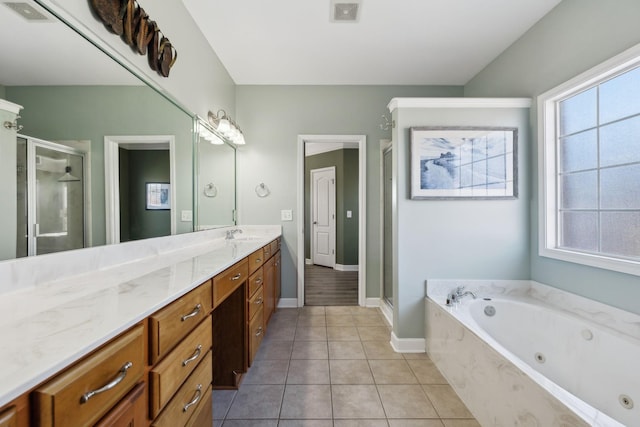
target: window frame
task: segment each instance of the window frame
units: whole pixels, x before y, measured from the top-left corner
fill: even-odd
[[[640,45],[637,45],[538,96],[537,101],[538,127],[538,187],[539,191],[538,200],[538,252],[539,256],[640,276],[640,261],[616,257],[612,255],[586,253],[558,247],[559,216],[558,205],[558,147],[557,141],[559,109],[559,102],[617,76],[640,66]]]

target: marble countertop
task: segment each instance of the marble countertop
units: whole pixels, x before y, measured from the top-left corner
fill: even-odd
[[[0,294],[0,336],[3,342],[0,351],[0,407],[26,392],[167,304],[171,302],[281,235],[281,227],[250,229],[253,234],[244,239],[224,240],[224,231],[216,230],[194,233],[198,238],[173,236],[108,247],[107,251],[118,256],[119,262],[102,269],[88,269],[79,274],[62,277],[50,275],[51,280]],[[66,272],[74,269],[61,264],[72,263],[80,257],[90,255],[92,248],[52,258],[43,257],[39,260],[29,262],[29,268],[52,269],[52,259]],[[135,258],[142,245],[155,245],[164,248],[155,255]],[[123,252],[131,252],[127,262],[120,262]],[[166,249],[172,243],[179,243],[171,250]],[[15,261],[7,261],[2,265],[7,268],[7,263],[19,263]],[[11,280],[5,274],[0,280]]]

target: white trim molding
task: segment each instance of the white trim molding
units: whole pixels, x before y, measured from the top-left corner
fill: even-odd
[[[393,98],[387,106],[390,113],[399,108],[530,108],[532,105],[532,98],[468,98],[458,97],[456,98]]]
[[[381,306],[381,302],[380,298],[376,298],[368,297],[366,299],[366,304],[365,302],[366,307],[373,308],[380,308]]]
[[[399,353],[422,353],[426,352],[426,340],[423,338],[399,338],[394,334],[396,333],[392,331],[390,344],[395,351]]]
[[[0,110],[3,110],[17,115],[23,107],[23,106],[19,105],[3,99],[0,99]]]
[[[359,265],[344,265],[335,263],[335,270],[340,271],[346,271],[355,272],[359,271]]]
[[[333,143],[337,142],[350,143],[357,143],[359,151],[359,199],[358,206],[361,213],[366,212],[366,135],[298,135],[297,142],[297,209],[299,213],[304,213],[304,155],[306,142],[319,143]],[[366,215],[362,214],[358,216],[359,241],[358,250],[359,269],[358,280],[358,305],[363,307],[366,303]],[[299,308],[304,306],[304,272],[305,260],[304,245],[305,227],[304,220],[299,219],[297,223],[297,234],[298,238],[296,263],[297,273],[297,299]]]
[[[380,301],[379,307],[380,305],[380,310],[391,327],[392,325],[393,327],[393,308],[386,300],[382,299]]]
[[[297,298],[281,298],[279,302],[277,307],[280,308],[297,308],[298,306],[298,302]]]

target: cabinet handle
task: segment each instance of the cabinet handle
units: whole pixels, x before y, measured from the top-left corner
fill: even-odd
[[[256,258],[256,263],[261,263],[262,261],[262,259],[258,258],[257,260]]]
[[[259,327],[256,332],[255,335],[257,337],[261,335],[263,331],[263,327]]]
[[[187,412],[188,409],[192,406],[196,404],[197,404],[200,399],[202,394],[201,390],[202,388],[202,384],[198,384],[196,391],[192,400],[183,407],[183,412]]]
[[[262,283],[262,279],[260,278],[259,278],[255,280],[255,283],[258,285]]]
[[[194,308],[191,313],[184,315],[181,317],[181,321],[185,322],[184,321],[199,314],[200,310],[201,310],[202,306],[201,304],[197,304]]]
[[[96,395],[112,389],[124,380],[127,374],[127,371],[133,366],[132,362],[126,362],[119,371],[119,374],[115,378],[105,385],[95,390],[86,393],[81,396],[80,403],[82,404],[86,403],[89,399]]]
[[[230,279],[234,281],[240,279],[241,275],[241,273],[239,273],[237,274]]]
[[[192,356],[186,359],[182,362],[182,366],[184,367],[188,365],[191,362],[195,360],[201,355],[202,345],[198,345],[194,352]]]
[[[259,298],[255,301],[255,305],[256,304],[258,305],[263,303],[263,298]]]

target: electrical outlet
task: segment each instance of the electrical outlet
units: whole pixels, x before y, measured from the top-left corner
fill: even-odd
[[[291,221],[293,220],[292,215],[292,210],[288,209],[290,210],[281,210],[281,220],[284,221]]]
[[[191,222],[193,219],[192,211],[190,210],[182,210],[181,213],[181,221],[184,222]]]

